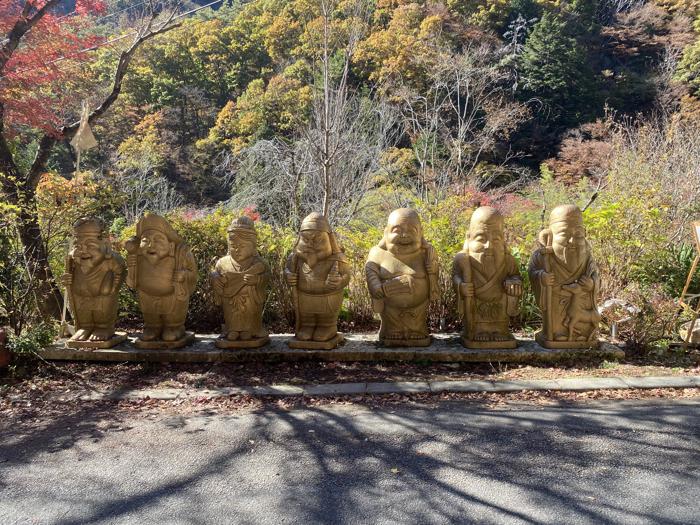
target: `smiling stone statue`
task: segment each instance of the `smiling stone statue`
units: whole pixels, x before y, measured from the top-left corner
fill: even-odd
[[[127,261],[129,272],[127,283],[132,289],[137,290],[144,319],[144,332],[136,342],[137,346],[143,348],[181,348],[194,340],[193,334],[185,332],[185,322],[190,296],[194,292],[197,279],[197,265],[188,246],[164,218],[154,214],[147,214],[137,223],[137,235],[127,241],[126,247],[128,254]]]
[[[557,206],[551,213],[549,228],[540,232],[538,239],[538,248],[532,255],[529,268],[530,279],[534,292],[543,315],[543,329],[535,335],[537,340],[542,346],[549,348],[585,348],[597,345],[597,328],[601,318],[596,305],[597,294],[600,284],[599,274],[587,240],[581,209],[572,205]]]
[[[427,324],[427,313],[429,302],[439,297],[437,256],[433,247],[423,236],[422,226],[417,211],[401,207],[390,214],[383,238],[378,245],[370,250],[365,268],[368,288],[373,300],[373,309],[381,316],[381,325],[379,335],[380,344],[388,346],[429,346],[431,341]]]
[[[117,317],[119,291],[126,272],[126,265],[123,259],[114,251],[104,233],[104,225],[98,218],[81,218],[73,226],[73,247],[66,259],[66,271],[61,280],[66,287],[67,297],[77,330],[66,345],[73,348],[110,348],[126,339],[125,335],[115,335],[115,324]]]

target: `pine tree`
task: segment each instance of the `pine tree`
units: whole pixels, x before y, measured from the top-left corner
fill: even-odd
[[[592,107],[592,73],[586,61],[586,54],[574,37],[569,35],[566,22],[554,14],[545,13],[541,19],[536,23],[527,39],[519,60],[519,74],[522,80],[523,91],[521,95],[527,99],[536,98],[547,108],[549,119],[565,125],[573,125],[581,121],[587,113],[587,108]]]

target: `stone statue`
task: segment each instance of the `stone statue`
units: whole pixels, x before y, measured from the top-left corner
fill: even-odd
[[[189,247],[164,218],[155,214],[148,213],[137,222],[137,234],[126,242],[125,246],[128,253],[127,262],[129,270],[127,285],[138,292],[139,302],[144,318],[144,330],[136,342],[136,347],[165,349],[180,348],[194,341],[194,334],[185,331],[185,322],[190,296],[194,292],[197,279],[197,266]]]
[[[337,333],[337,321],[343,298],[344,288],[348,285],[350,278],[349,267],[345,257],[327,220],[322,214],[312,213],[303,220],[297,242],[287,261],[285,272],[285,278],[292,291],[296,317],[295,326],[295,337],[289,343],[290,348],[323,349],[334,349],[342,340],[342,335]]]
[[[62,280],[66,288],[67,299],[76,325],[76,333],[67,341],[67,346],[74,348],[110,348],[126,339],[126,335],[115,335],[115,325],[117,317],[119,292],[126,273],[126,265],[121,256],[114,251],[105,235],[102,221],[95,218],[81,218],[73,226],[73,247],[66,258],[66,267]]]
[[[509,329],[509,318],[518,314],[519,299],[522,294],[522,282],[516,262],[504,241],[504,218],[498,211],[490,207],[480,207],[472,215],[463,250],[456,255],[453,266],[453,281],[457,295],[458,309],[464,323],[462,338],[463,345],[469,348],[515,348],[517,343]]]
[[[381,326],[379,334],[379,343],[388,346],[428,346],[431,342],[427,324],[427,313],[429,302],[439,297],[438,274],[438,262],[434,247],[424,239],[420,220],[416,210],[403,208],[395,210],[390,214],[383,238],[378,245],[370,250],[365,269],[368,288],[373,301],[373,309],[381,316]]]
[[[256,348],[265,345],[269,340],[268,333],[262,324],[262,314],[266,296],[266,289],[270,279],[270,268],[257,251],[257,237],[254,223],[249,217],[241,217],[233,220],[228,229],[228,255],[218,259],[210,276],[216,304],[223,307],[225,323],[225,331],[215,343],[218,348]]]
[[[529,273],[535,295],[543,315],[543,329],[535,335],[537,340],[545,348],[587,348],[597,345],[597,332],[600,316],[596,304],[596,300],[600,282],[597,266],[592,258],[590,247],[586,239],[582,213],[578,207],[571,205],[563,205],[555,208],[551,213],[549,227],[541,232],[538,237],[538,247],[531,257]]]

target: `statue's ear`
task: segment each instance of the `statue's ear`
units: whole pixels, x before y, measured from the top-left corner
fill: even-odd
[[[546,247],[552,245],[552,233],[550,229],[544,229],[539,232],[538,237],[538,241],[541,245]]]
[[[169,256],[174,257],[175,255],[175,244],[174,242],[170,242],[169,245]]]

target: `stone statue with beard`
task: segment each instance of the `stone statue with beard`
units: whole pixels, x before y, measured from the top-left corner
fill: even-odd
[[[316,349],[334,349],[343,339],[337,330],[338,315],[342,304],[344,291],[350,280],[350,273],[347,261],[326,218],[321,213],[312,213],[303,220],[298,239],[287,261],[284,273],[286,281],[291,288],[295,309],[295,337],[288,343],[291,348]]]
[[[573,205],[563,205],[555,208],[551,213],[549,227],[541,232],[538,237],[538,247],[532,256],[529,267],[530,278],[537,301],[543,313],[543,329],[535,335],[537,340],[545,348],[585,348],[597,345],[597,330],[600,319],[596,304],[597,295],[600,284],[598,269],[592,257],[583,223],[583,217],[579,208]]]
[[[422,226],[417,212],[412,209],[403,208],[395,210],[390,214],[383,238],[378,245],[371,249],[365,266],[368,288],[373,300],[373,309],[381,316],[381,325],[379,335],[380,344],[387,346],[407,346],[414,347],[429,346],[431,342],[427,324],[427,315],[429,302],[439,297],[437,256],[433,247],[423,236]]]
[[[159,215],[147,213],[138,221],[136,236],[128,240],[125,246],[128,253],[127,260],[129,271],[127,285],[138,292],[139,302],[144,318],[144,329],[142,335],[135,341],[138,348],[167,349],[181,348],[194,341],[194,334],[185,331],[185,323],[190,297],[195,289],[197,278],[197,267],[196,262],[188,246],[167,221]]]
[[[249,217],[241,217],[233,220],[228,229],[228,255],[217,260],[210,276],[216,304],[222,305],[225,323],[225,330],[215,344],[218,348],[256,348],[265,345],[269,340],[268,333],[262,323],[262,317],[267,285],[270,279],[270,267],[259,254],[257,248],[257,237],[254,223]]]
[[[518,314],[519,299],[522,294],[522,281],[515,261],[504,241],[504,217],[492,207],[480,207],[473,213],[463,250],[456,255],[453,265],[453,280],[458,302],[458,309],[464,324],[462,339],[463,345],[469,348],[515,348],[518,344],[509,329],[509,318]]]
[[[62,282],[66,287],[67,297],[77,330],[66,345],[73,348],[110,348],[125,340],[125,335],[115,335],[115,324],[117,317],[119,292],[126,273],[126,263],[112,248],[109,241],[105,236],[103,222],[95,218],[81,218],[73,226],[73,247],[66,259],[66,271],[62,278]]]

